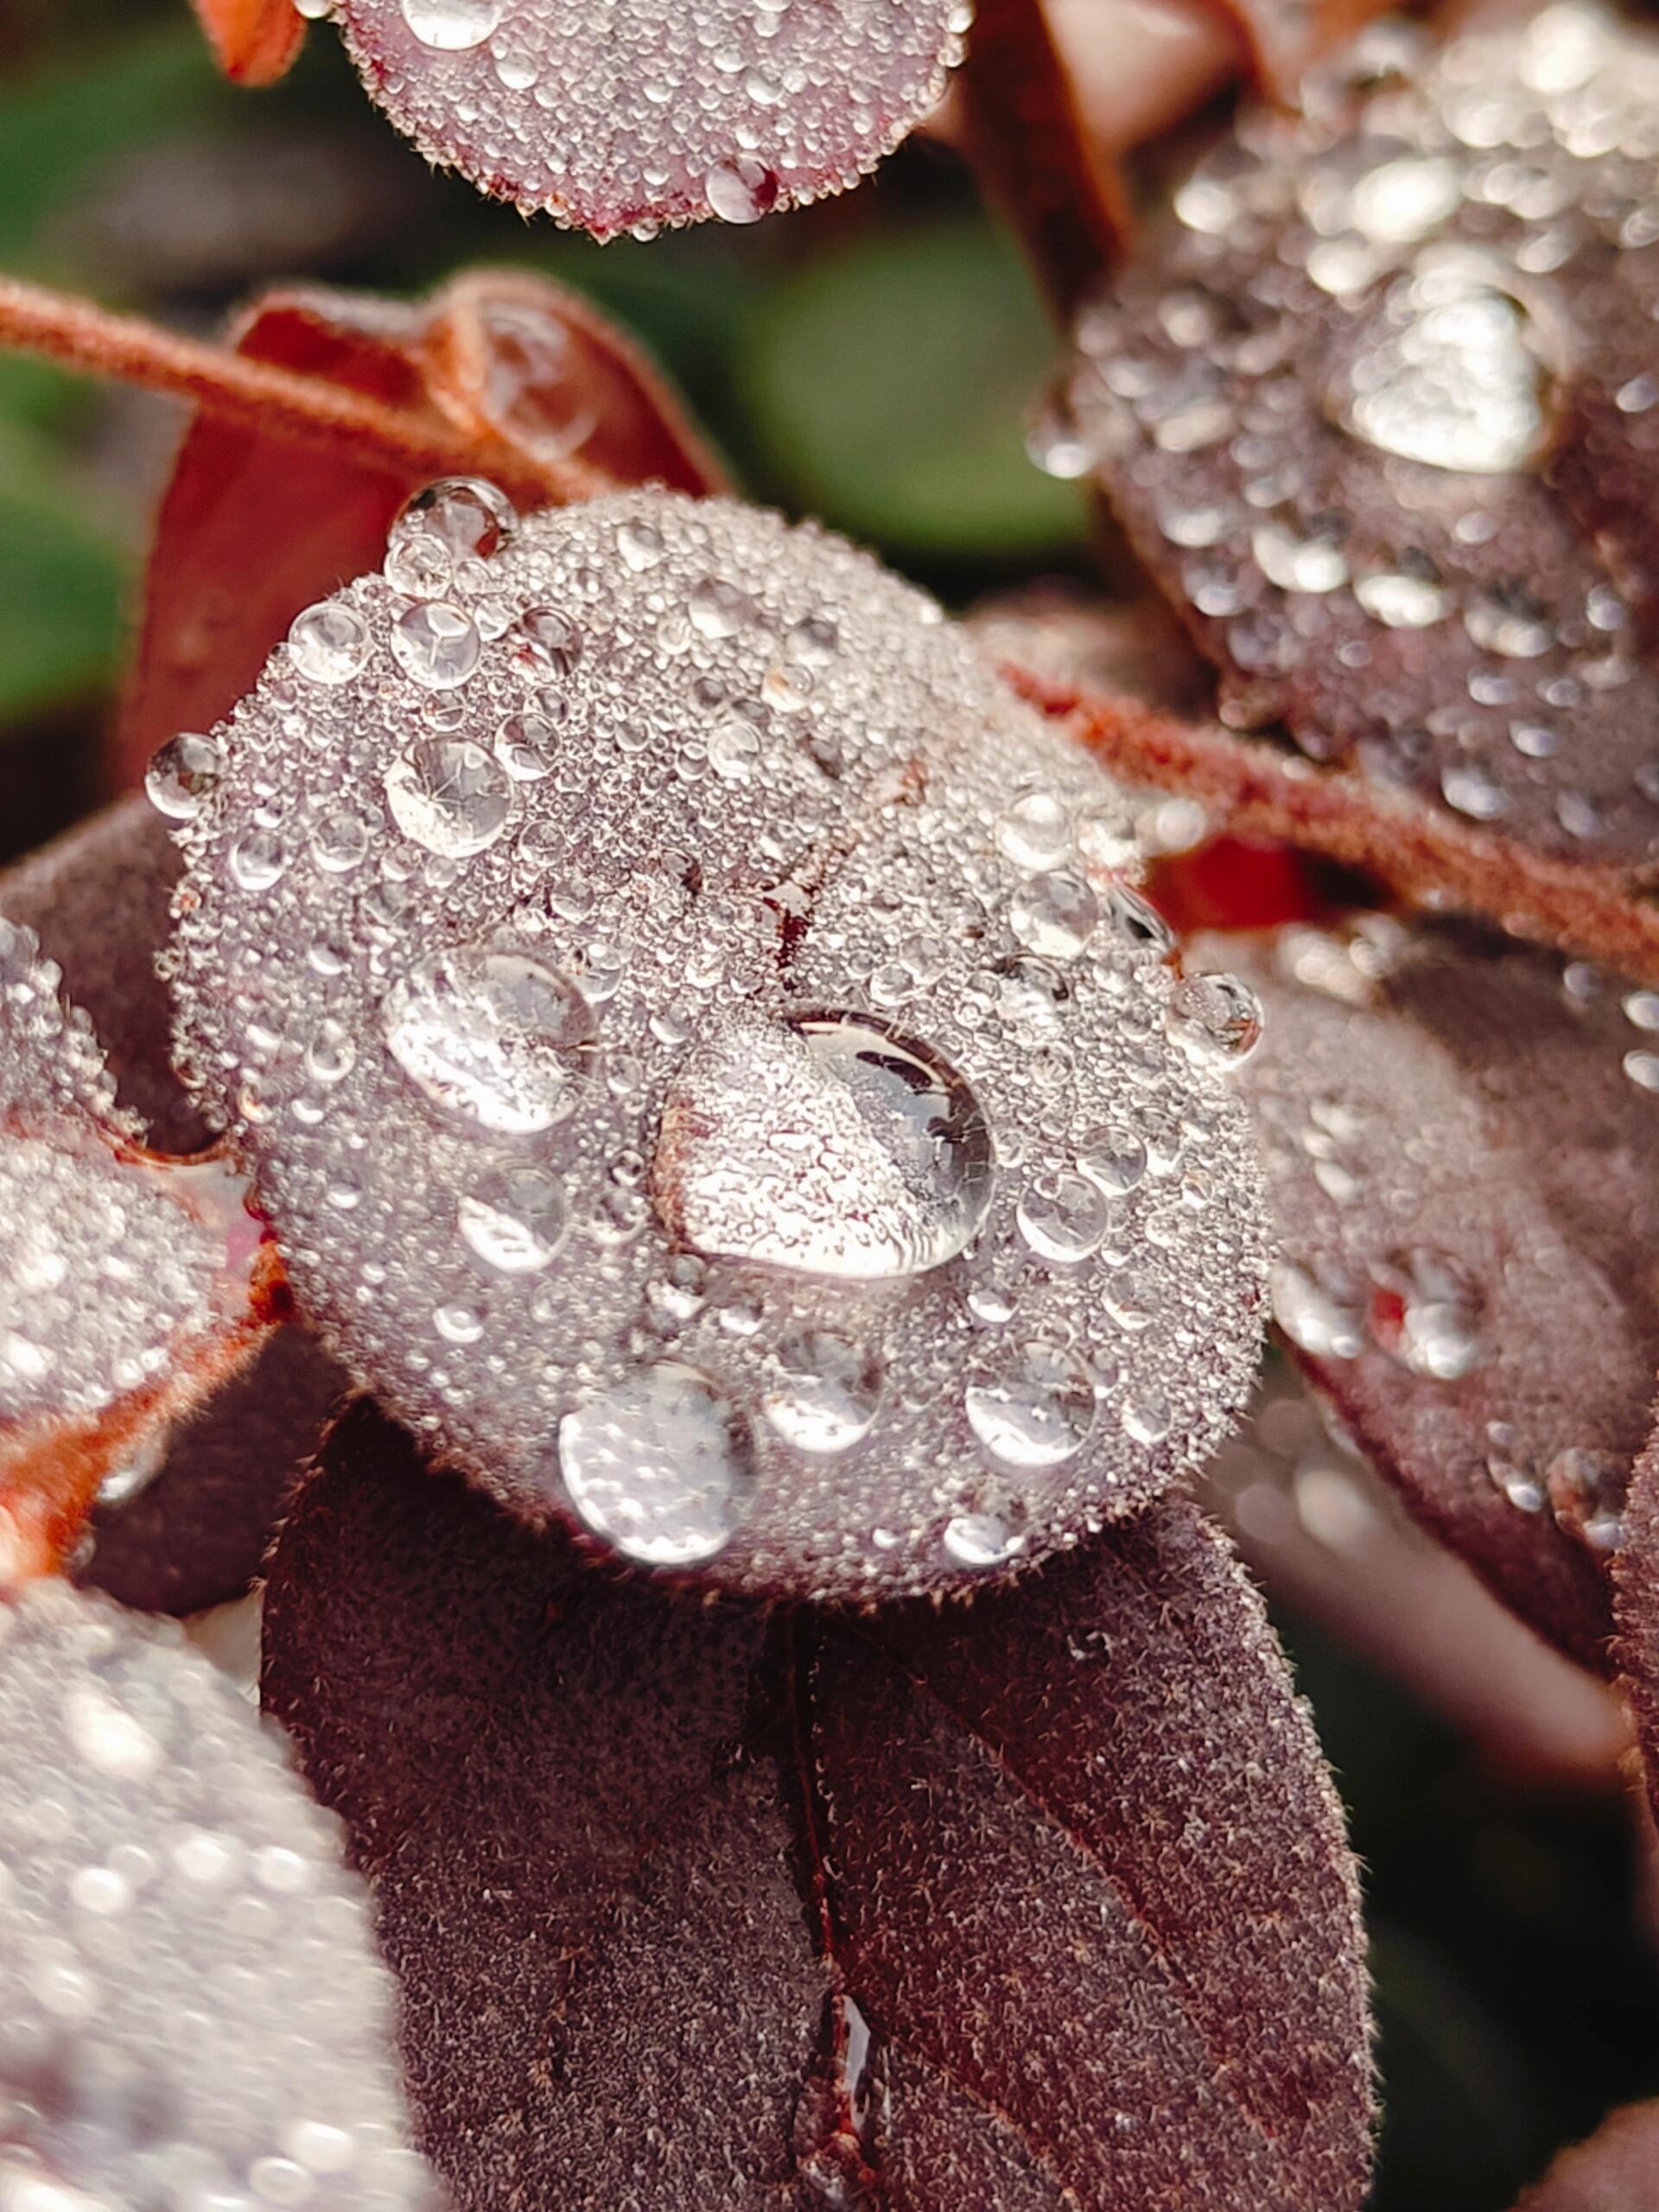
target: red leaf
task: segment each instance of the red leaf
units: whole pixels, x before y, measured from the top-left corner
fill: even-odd
[[[1540,2183],[1522,2193],[1514,2212],[1649,2212],[1659,2198],[1659,2101],[1624,2107],[1610,2114],[1590,2139],[1560,2153]]]
[[[1659,1342],[1659,1111],[1649,1080],[1659,1074],[1644,1021],[1659,1018],[1659,1000],[1586,969],[1471,933],[1401,925],[1376,916],[1337,938],[1291,930],[1267,946],[1233,937],[1199,943],[1196,956],[1238,966],[1263,997],[1264,1044],[1238,1077],[1256,1113],[1281,1246],[1274,1308],[1302,1363],[1418,1512],[1542,1633],[1590,1664],[1601,1664],[1608,1627],[1605,1570],[1624,1478],[1643,1438]]]
[[[543,478],[552,498],[573,464],[622,481],[662,480],[690,492],[716,488],[720,470],[662,379],[634,346],[578,297],[542,279],[504,272],[462,277],[423,305],[411,306],[315,288],[266,293],[244,314],[231,335],[237,352],[378,400],[478,441],[480,472],[505,454],[521,491]],[[123,716],[119,763],[124,780],[137,780],[152,753],[180,730],[209,729],[247,690],[297,611],[379,562],[391,518],[431,473],[424,462],[404,466],[368,452],[356,462],[202,412],[189,428],[162,499],[145,587],[145,607]]]
[[[284,75],[297,56],[306,34],[306,22],[290,0],[194,0],[196,12],[222,71],[234,81],[254,86],[271,84]]]
[[[317,1789],[344,1816],[404,1992],[405,2051],[424,2142],[464,2205],[741,2209],[886,2200],[913,2209],[1235,2209],[1246,2201],[1326,2212],[1359,2202],[1366,2160],[1368,2084],[1357,1903],[1334,1802],[1256,1602],[1222,1544],[1185,1503],[1161,1507],[1094,1549],[966,1608],[902,1609],[862,1622],[704,1606],[584,1568],[448,1477],[423,1479],[410,1442],[365,1403],[344,1420],[279,1542],[267,1599],[265,1692]]]
[[[1347,80],[1319,87],[1306,120],[1252,114],[1177,190],[1173,217],[1116,292],[1084,312],[1076,400],[1109,493],[1138,549],[1224,676],[1224,715],[1241,729],[1282,723],[1309,756],[1351,765],[1382,805],[1481,831],[1529,861],[1578,874],[1591,892],[1649,884],[1659,864],[1659,779],[1651,748],[1659,681],[1642,627],[1653,584],[1642,555],[1659,478],[1659,395],[1650,368],[1654,262],[1623,219],[1651,183],[1639,124],[1659,76],[1659,43],[1634,27],[1546,10],[1531,25],[1467,36],[1421,63],[1393,32],[1357,45]],[[1572,119],[1590,103],[1610,121],[1589,151]],[[1504,127],[1501,144],[1465,124],[1473,99]],[[1508,191],[1517,163],[1541,180],[1534,198]],[[1555,42],[1583,34],[1566,75]]]
[[[91,1522],[92,1552],[77,1567],[77,1579],[142,1609],[188,1613],[239,1594],[256,1577],[280,1505],[346,1379],[304,1329],[291,1324],[276,1331],[247,1365],[191,1412],[174,1436],[145,1448],[162,1453],[160,1469],[135,1496],[98,1508]],[[165,824],[144,800],[121,801],[0,876],[0,912],[33,929],[103,1042],[121,1103],[141,1117],[154,1149],[182,1154],[201,1148],[210,1136],[170,1065],[170,1010],[155,960],[167,937],[176,861]]]

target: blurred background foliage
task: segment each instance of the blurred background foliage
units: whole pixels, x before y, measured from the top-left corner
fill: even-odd
[[[1023,453],[1025,410],[1053,365],[1057,346],[1013,246],[984,216],[952,155],[917,142],[856,195],[746,231],[699,231],[599,249],[516,216],[427,171],[369,109],[325,28],[283,87],[255,95],[219,83],[182,0],[0,0],[0,265],[204,332],[254,286],[284,276],[410,293],[480,260],[536,268],[582,289],[630,327],[671,370],[754,495],[840,524],[957,604],[1037,571],[1086,572],[1086,505],[1079,491],[1039,475]],[[1292,1620],[1283,1624],[1348,1803],[1368,1878],[1386,2114],[1376,2212],[1501,2212],[1559,2142],[1589,2131],[1609,2103],[1659,2089],[1659,1982],[1625,1808],[1607,1796],[1541,1795],[1495,1772],[1427,1713],[1324,1637]],[[178,424],[163,404],[91,388],[35,363],[0,362],[0,855],[22,850],[85,810],[105,786],[101,749],[154,499]]]

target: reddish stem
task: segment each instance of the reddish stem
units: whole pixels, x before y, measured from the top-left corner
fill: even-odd
[[[986,187],[1015,226],[1059,320],[1065,324],[1102,275],[1118,260],[1130,225],[1126,197],[1116,169],[1094,152],[1039,0],[980,0],[966,60],[957,79],[970,154]]]
[[[261,433],[333,451],[359,462],[372,454],[413,477],[464,474],[489,474],[511,493],[537,505],[583,499],[605,487],[606,480],[579,461],[537,460],[533,468],[501,440],[462,431],[436,416],[392,407],[360,392],[252,359],[14,278],[0,276],[0,347],[42,355],[91,376],[114,379],[175,397]]]
[[[1194,797],[1215,808],[1225,828],[1239,835],[1271,837],[1361,870],[1415,905],[1476,912],[1528,941],[1573,950],[1644,980],[1659,982],[1659,909],[1617,869],[1553,860],[1454,822],[1403,796],[1394,800],[1351,772],[1318,766],[1261,740],[1243,740],[1217,727],[1190,727],[1131,700],[1087,696],[1007,664],[1002,672],[1016,689],[1050,715],[1068,717],[1077,737],[1126,779]]]

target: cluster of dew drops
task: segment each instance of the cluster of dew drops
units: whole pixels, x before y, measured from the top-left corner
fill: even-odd
[[[151,767],[149,792],[189,855],[174,969],[188,1067],[245,1133],[305,1303],[321,1295],[350,1357],[355,1331],[396,1360],[419,1427],[539,1469],[556,1427],[563,1498],[601,1541],[657,1566],[698,1564],[741,1528],[758,1478],[752,1410],[808,1466],[834,1467],[874,1437],[878,1489],[892,1462],[961,1450],[1015,1479],[945,1495],[933,1531],[955,1566],[997,1566],[1025,1548],[1020,1484],[1064,1470],[1109,1491],[1213,1440],[1249,1385],[1260,1280],[1259,1190],[1243,1113],[1217,1076],[1251,1050],[1261,1022],[1249,991],[1228,976],[1177,975],[1163,923],[1116,870],[1134,851],[1126,796],[1012,700],[936,607],[840,542],[730,505],[645,493],[522,524],[492,487],[452,480],[423,495],[394,530],[381,575],[302,611],[262,690],[213,736],[185,734]],[[373,1249],[349,1292],[328,1253],[340,1216],[363,1204],[346,1144],[326,1133],[346,1085],[404,1178],[377,1180],[359,1134]],[[884,805],[915,849],[862,853]],[[359,951],[330,930],[363,928],[373,1006],[358,1004]],[[404,1328],[424,1289],[442,1357]],[[458,1243],[484,1295],[450,1294]],[[917,760],[941,784],[907,812]],[[947,717],[986,726],[951,755]],[[269,941],[310,925],[292,959]]]
[[[736,225],[855,182],[943,96],[949,72],[960,61],[973,10],[957,0],[652,0],[600,10],[575,0],[296,0],[303,16],[337,16],[378,99],[423,148],[528,207],[543,206],[602,235],[620,227],[649,238],[664,222],[713,218]]]

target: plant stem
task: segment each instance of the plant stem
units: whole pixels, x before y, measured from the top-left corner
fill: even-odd
[[[502,441],[468,434],[432,414],[390,406],[363,393],[246,357],[18,279],[0,276],[0,347],[45,356],[87,375],[119,381],[175,397],[264,434],[332,451],[359,461],[372,455],[411,479],[460,474],[486,474],[537,505],[591,497],[605,480],[580,461],[527,461]]]
[[[1084,696],[1009,664],[1001,671],[1014,688],[1048,714],[1068,720],[1076,737],[1126,779],[1193,797],[1213,808],[1222,826],[1238,834],[1268,837],[1361,870],[1416,906],[1481,914],[1517,938],[1585,955],[1642,980],[1659,982],[1659,908],[1616,868],[1557,861],[1442,817],[1428,804],[1389,797],[1350,771],[1319,766],[1259,739],[1243,739],[1217,726],[1188,726],[1133,700]]]
[[[1117,173],[1091,147],[1043,10],[1042,0],[979,0],[968,54],[957,79],[969,149],[986,188],[1013,221],[1061,323],[1068,323],[1084,296],[1120,257],[1128,225],[1127,204]]]

